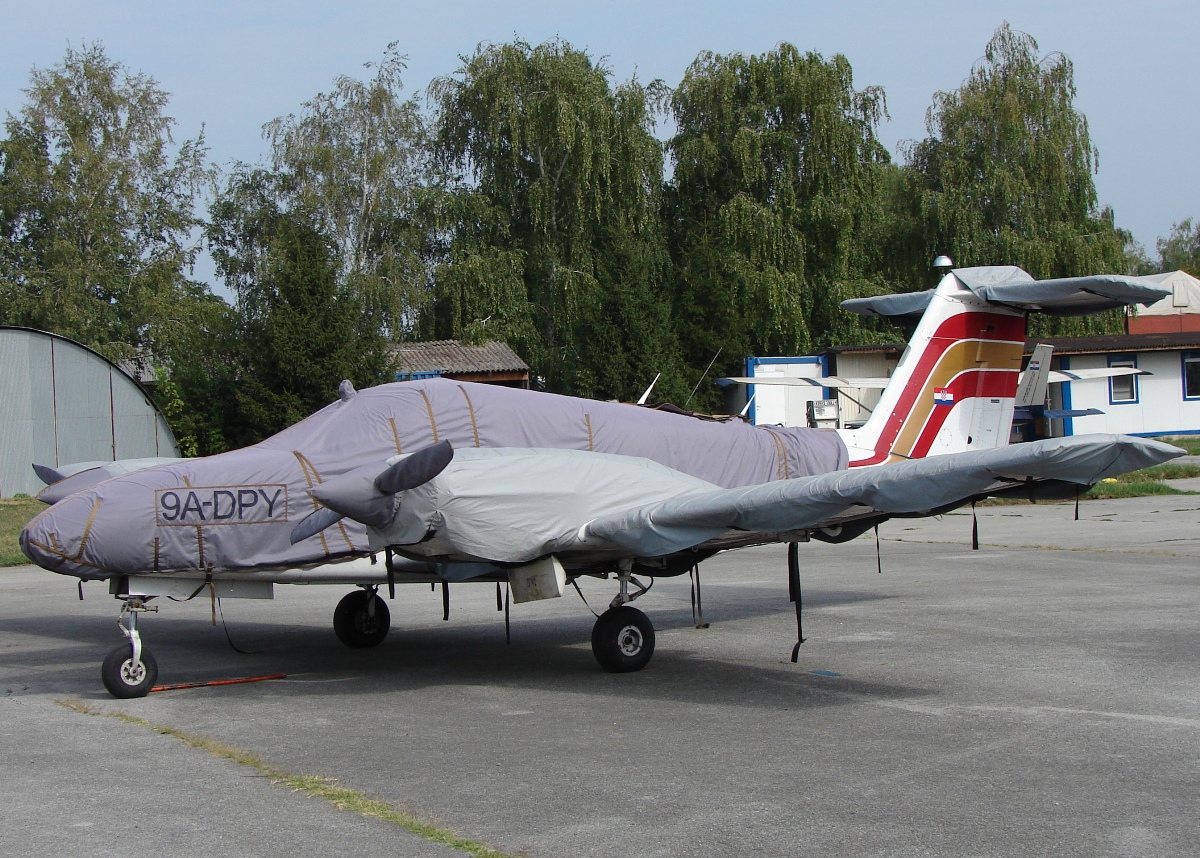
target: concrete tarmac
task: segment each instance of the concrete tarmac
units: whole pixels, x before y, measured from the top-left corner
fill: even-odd
[[[1078,523],[1071,504],[979,508],[980,550],[972,552],[970,511],[932,520],[892,521],[880,527],[879,562],[873,533],[841,546],[801,545],[806,641],[796,665],[788,661],[796,634],[782,545],[729,553],[702,564],[705,630],[693,628],[688,578],[661,580],[639,603],[658,630],[655,659],[639,674],[608,675],[595,664],[588,645],[592,618],[577,596],[513,607],[511,646],[490,585],[453,585],[450,623],[441,621],[441,595],[418,585],[398,590],[390,637],[375,650],[351,651],[336,642],[329,620],[342,588],[277,586],[274,602],[226,601],[221,605],[235,653],[206,601],[165,603],[140,626],[159,661],[161,684],[285,672],[287,680],[151,694],[142,700],[114,701],[99,683],[99,662],[121,639],[114,625],[119,606],[99,584],[85,585],[85,602],[76,601],[75,581],[30,568],[0,570],[0,855],[462,855],[377,819],[364,818],[272,784],[252,769],[216,759],[150,729],[57,706],[66,697],[242,747],[287,772],[325,776],[514,855],[1155,856],[1196,855],[1200,832],[1200,495],[1081,503]],[[613,582],[587,581],[583,590],[597,610],[616,592]]]

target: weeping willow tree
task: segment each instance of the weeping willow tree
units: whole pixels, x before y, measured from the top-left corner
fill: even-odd
[[[925,257],[948,252],[958,265],[1017,264],[1038,278],[1124,272],[1127,233],[1115,228],[1111,208],[1099,209],[1094,183],[1098,154],[1090,139],[1086,117],[1073,106],[1076,93],[1071,60],[1057,52],[1039,58],[1037,42],[1029,35],[1012,30],[1006,22],[995,32],[979,62],[959,90],[937,93],[927,115],[928,138],[910,147],[909,158],[925,240]],[[1058,323],[1052,327],[1059,333],[1100,333],[1120,330],[1120,316],[1108,315]]]
[[[677,131],[669,146],[675,169],[667,210],[676,275],[675,304],[688,360],[701,366],[719,352],[722,370],[735,370],[746,354],[802,354],[818,346],[859,340],[868,335],[836,307],[843,298],[887,289],[870,281],[861,241],[874,220],[888,156],[874,134],[886,109],[880,88],[854,89],[850,64],[842,55],[827,59],[783,44],[763,56],[700,54],[672,95],[671,107]]]
[[[264,127],[264,135],[270,144],[275,193],[281,206],[310,214],[315,226],[335,245],[339,287],[355,295],[367,320],[396,339],[404,339],[411,331],[428,296],[425,267],[423,226],[417,218],[418,202],[425,181],[422,119],[414,99],[402,99],[405,59],[391,43],[381,61],[364,64],[374,75],[365,80],[338,75],[330,92],[320,93],[305,103],[301,112],[274,119]]]
[[[443,176],[442,191],[434,203],[440,259],[434,275],[435,305],[425,324],[434,336],[506,340],[528,361],[550,390],[592,396],[630,398],[662,371],[659,392],[676,396],[684,385],[663,282],[668,261],[659,215],[663,160],[662,145],[654,138],[652,100],[657,89],[631,81],[612,88],[609,71],[563,41],[554,41],[535,46],[519,41],[479,47],[453,75],[435,81],[428,90],[436,111],[435,153]]]

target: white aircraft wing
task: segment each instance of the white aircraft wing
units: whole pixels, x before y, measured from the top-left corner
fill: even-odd
[[[1134,367],[1108,367],[1106,368],[1090,368],[1066,370],[1052,370],[1049,375],[1049,383],[1060,383],[1081,380],[1088,380],[1133,375],[1151,375],[1148,371]]]
[[[817,378],[782,376],[751,376],[749,377],[729,377],[718,379],[716,383],[723,386],[734,383],[741,384],[843,388],[885,389],[890,379],[864,377],[860,378],[833,376]]]
[[[818,527],[852,507],[866,507],[885,515],[921,515],[956,506],[995,491],[1033,481],[1062,481],[1087,486],[1113,475],[1158,464],[1184,453],[1176,447],[1148,439],[1114,435],[1090,435],[1058,438],[993,449],[945,455],[733,489],[723,489],[649,504],[589,521],[579,532],[586,542],[596,539],[618,545],[637,556],[655,557],[692,547],[731,529],[764,532],[784,532]]]

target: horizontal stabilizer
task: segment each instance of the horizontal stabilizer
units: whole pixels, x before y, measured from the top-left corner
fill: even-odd
[[[895,318],[909,317],[913,319],[919,318],[925,311],[932,299],[935,290],[931,289],[921,292],[887,294],[870,297],[850,299],[841,302],[840,306],[845,310],[859,315]]]
[[[1103,415],[1103,411],[1094,408],[1082,409],[1054,409],[1034,405],[1036,406],[1017,406],[1014,411],[1014,422],[1024,422],[1042,419],[1063,419],[1088,416]]]
[[[1085,315],[1137,304],[1148,306],[1170,295],[1170,291],[1142,278],[1122,275],[1100,275],[1042,280],[1034,280],[1019,268],[990,268],[957,269],[952,273],[973,292],[988,301],[1059,316]]]
[[[1087,380],[1134,375],[1152,375],[1147,370],[1131,367],[1102,367],[1066,370],[1052,370],[1049,375],[1049,382],[1054,383],[1059,383],[1082,380]]]
[[[1036,280],[1017,266],[988,266],[984,267],[953,269],[952,274],[964,287],[985,300],[1027,311],[1059,316],[1085,315],[1137,304],[1148,306],[1170,295],[1170,291],[1145,278],[1120,275],[1104,275]],[[919,318],[932,300],[935,289],[922,292],[891,294],[843,301],[840,306],[847,311],[866,316],[901,317]]]
[[[1094,408],[1082,409],[1052,409],[1048,408],[1043,411],[1043,416],[1050,419],[1064,419],[1077,417],[1101,415],[1105,412]]]

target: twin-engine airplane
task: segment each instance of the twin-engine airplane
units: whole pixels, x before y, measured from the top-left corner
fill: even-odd
[[[1166,293],[1130,277],[1095,277],[1037,282],[1017,268],[973,268],[952,271],[929,293],[847,301],[846,308],[863,313],[921,312],[916,331],[869,421],[860,429],[835,431],[751,426],[737,419],[714,421],[676,412],[438,379],[388,384],[358,392],[343,382],[337,402],[257,445],[212,457],[161,463],[127,473],[80,471],[47,487],[52,504],[20,534],[24,554],[46,569],[88,580],[105,579],[122,605],[122,629],[128,639],[104,660],[103,683],[116,697],[144,696],[156,680],[156,661],[142,643],[136,620],[156,596],[271,597],[273,583],[355,584],[333,613],[335,633],[352,648],[377,645],[388,632],[390,614],[378,588],[406,582],[441,583],[467,581],[508,582],[516,602],[557,596],[578,576],[615,577],[619,591],[592,630],[592,650],[603,668],[617,672],[641,669],[653,655],[654,630],[646,615],[629,605],[646,590],[635,576],[679,576],[722,549],[787,541],[793,597],[800,605],[795,543],[810,539],[842,542],[891,517],[931,516],[986,496],[1066,497],[1106,477],[1165,461],[1183,451],[1152,440],[1110,435],[1061,438],[1008,447],[1028,312],[1076,314],[1159,300]]]

